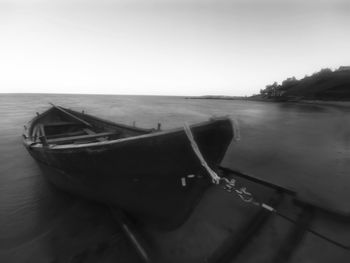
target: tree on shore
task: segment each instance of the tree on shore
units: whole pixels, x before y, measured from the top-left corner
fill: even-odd
[[[264,97],[265,97],[269,98],[274,97],[278,95],[280,86],[279,86],[277,82],[274,82],[274,83],[270,85],[266,85],[265,89],[261,90],[260,89],[260,94]]]
[[[294,87],[307,80],[307,79],[312,80],[317,80],[322,81],[322,79],[328,78],[333,72],[333,71],[329,68],[324,68],[319,71],[314,73],[310,76],[305,75],[305,77],[299,80],[296,79],[296,77],[290,77],[282,81],[281,85],[279,85],[276,81],[272,84],[266,85],[265,89],[261,89],[259,94],[263,97],[268,98],[275,98],[283,96],[285,96],[283,95]],[[334,72],[339,71],[344,71],[346,67],[340,67],[338,70],[334,71]],[[350,68],[349,66],[349,70],[350,72]]]

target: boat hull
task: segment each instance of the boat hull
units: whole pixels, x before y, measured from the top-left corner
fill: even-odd
[[[156,225],[162,228],[172,229],[184,222],[203,193],[211,184],[210,179],[194,153],[183,129],[179,129],[171,132],[160,132],[118,141],[113,143],[66,147],[33,147],[26,145],[29,152],[37,161],[46,176],[58,187],[66,191],[113,206],[121,207],[136,219]],[[233,136],[232,125],[229,119],[219,119],[191,127],[194,137],[204,157],[213,169],[221,162]]]

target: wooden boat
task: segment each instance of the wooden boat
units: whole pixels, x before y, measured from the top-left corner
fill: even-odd
[[[53,105],[50,109],[32,119],[25,128],[24,139],[24,145],[51,182],[59,188],[72,193],[113,206],[120,207],[135,218],[169,229],[181,224],[188,216],[203,193],[211,183],[210,178],[202,167],[192,148],[183,128],[174,129],[165,131],[158,129],[144,129],[108,121],[80,112]],[[215,170],[217,166],[221,161],[233,137],[233,131],[230,119],[225,117],[211,120],[190,126],[191,130],[200,150],[210,167]]]

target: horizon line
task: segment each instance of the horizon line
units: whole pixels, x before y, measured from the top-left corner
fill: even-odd
[[[174,97],[196,97],[211,96],[215,96],[236,97],[247,97],[252,96],[255,94],[249,95],[232,95],[216,94],[212,94],[192,95],[182,95],[162,94],[127,94],[97,93],[61,93],[41,92],[1,92],[0,90],[0,95],[99,95],[103,96],[107,95],[122,96],[154,96],[165,97],[169,96]]]

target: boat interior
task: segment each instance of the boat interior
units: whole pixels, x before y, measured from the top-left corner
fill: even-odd
[[[113,140],[145,134],[155,130],[148,130],[124,125],[102,120],[92,116],[83,113],[77,112],[57,106],[53,106],[52,108],[42,114],[37,116],[33,121],[28,132],[28,137],[35,143],[41,143],[44,145],[81,144],[97,142],[102,142],[108,140]]]

